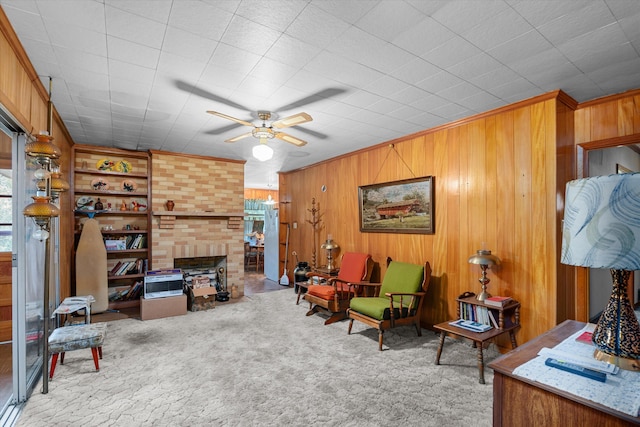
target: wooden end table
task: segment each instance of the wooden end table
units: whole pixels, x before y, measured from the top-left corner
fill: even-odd
[[[498,312],[498,317],[499,327],[491,329],[485,332],[476,332],[449,324],[457,319],[451,320],[434,325],[435,330],[440,331],[440,337],[435,364],[439,365],[445,338],[448,334],[468,339],[473,342],[473,346],[477,348],[477,358],[479,373],[479,384],[485,384],[484,373],[483,347],[485,342],[489,342],[495,338],[508,333],[511,341],[512,348],[514,349],[518,346],[515,335],[516,329],[520,327],[519,318],[519,313],[520,303],[514,300],[504,306],[499,308],[487,305],[477,300],[473,297],[461,298],[457,299],[458,306],[467,304],[475,307],[482,307]],[[460,318],[461,312],[458,308],[458,318]]]

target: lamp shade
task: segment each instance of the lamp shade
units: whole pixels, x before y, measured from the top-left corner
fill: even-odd
[[[53,137],[43,133],[36,135],[35,140],[30,142],[25,145],[25,153],[32,157],[43,159],[58,159],[61,155],[61,150],[56,145],[52,143]]]
[[[469,257],[468,261],[470,264],[489,265],[500,265],[500,259],[496,256],[491,254],[491,250],[478,250],[475,254]]]
[[[569,182],[566,187],[564,220],[561,255],[561,262],[568,265],[596,268],[627,270],[631,271],[640,269],[640,172],[631,174],[618,174],[580,179]]]
[[[262,143],[258,145],[253,147],[252,152],[253,156],[257,159],[261,161],[265,161],[271,159],[273,156],[273,149],[272,149],[267,145]]]

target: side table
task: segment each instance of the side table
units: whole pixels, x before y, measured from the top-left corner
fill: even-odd
[[[439,366],[445,338],[448,334],[468,339],[473,342],[473,346],[477,348],[477,358],[479,373],[479,384],[485,384],[484,375],[484,370],[483,349],[484,343],[502,335],[508,333],[511,341],[511,345],[514,350],[518,346],[515,335],[516,329],[520,327],[519,318],[519,313],[520,303],[514,300],[499,308],[487,305],[482,302],[477,300],[473,297],[461,298],[457,298],[458,308],[458,318],[461,318],[460,306],[469,305],[478,310],[485,309],[497,311],[498,322],[498,326],[484,332],[476,332],[449,324],[457,319],[451,320],[434,325],[435,330],[440,332],[440,337],[435,364]]]

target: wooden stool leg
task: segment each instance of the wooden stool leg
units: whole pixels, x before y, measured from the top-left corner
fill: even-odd
[[[103,346],[99,346],[98,349],[99,359],[102,359],[103,358],[102,347]]]
[[[98,348],[96,347],[91,347],[92,354],[96,370],[97,371],[99,371],[98,352]]]
[[[51,366],[49,375],[49,379],[52,379],[54,375],[54,373],[56,366],[59,354],[58,353],[54,353],[52,356]]]
[[[65,352],[63,352],[61,353],[60,364],[63,365],[64,363]]]

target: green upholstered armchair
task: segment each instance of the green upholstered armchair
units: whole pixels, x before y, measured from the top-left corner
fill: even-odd
[[[418,335],[421,336],[420,317],[421,310],[431,275],[431,268],[428,262],[423,265],[419,265],[394,261],[388,258],[387,263],[388,267],[383,280],[379,288],[378,296],[370,297],[355,297],[351,299],[350,306],[347,310],[347,316],[350,320],[348,331],[350,335],[354,319],[378,329],[379,333],[379,350],[382,351],[384,331],[395,327],[414,324]]]
[[[326,325],[346,318],[346,310],[349,306],[350,300],[356,295],[361,294],[361,282],[369,281],[375,264],[369,254],[346,252],[342,257],[340,268],[337,276],[332,276],[313,271],[307,273],[307,277],[319,276],[326,279],[326,285],[310,285],[304,297],[310,304],[307,317],[320,311],[330,315],[325,322]]]

